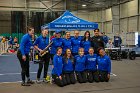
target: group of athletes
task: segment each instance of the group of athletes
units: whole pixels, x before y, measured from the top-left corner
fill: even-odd
[[[90,32],[86,31],[82,39],[79,35],[79,31],[74,31],[74,37],[70,37],[70,32],[66,32],[64,38],[61,38],[61,35],[59,30],[55,31],[55,36],[51,41],[51,45],[49,49],[48,47],[48,52],[41,57],[42,61],[38,63],[39,67],[37,73],[37,78],[36,82],[38,83],[42,82],[40,78],[43,67],[44,67],[44,71],[43,82],[49,82],[46,80],[49,64],[50,58],[52,61],[52,74],[53,82],[57,85],[61,87],[71,84],[75,84],[78,80],[79,83],[83,83],[90,82],[90,83],[95,82],[108,82],[110,78],[111,66],[111,61],[109,57],[106,54],[104,50],[104,42],[103,37],[98,33],[100,33],[99,29],[95,29],[94,32],[94,36],[92,37],[90,36]],[[41,54],[43,53],[45,48],[49,45],[50,45],[49,41],[49,37],[47,37],[48,33],[48,29],[46,28],[42,28],[41,35],[37,38],[36,39],[34,43],[32,43],[32,37],[34,34],[34,28],[32,27],[28,27],[28,33],[23,36],[21,40],[20,46],[17,53],[17,56],[19,60],[22,69],[21,74],[22,78],[22,82],[21,85],[24,86],[29,86],[35,83],[30,79],[29,68],[29,57],[30,47],[33,46]]]

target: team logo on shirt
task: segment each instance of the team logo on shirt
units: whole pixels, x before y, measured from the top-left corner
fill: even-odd
[[[119,40],[119,38],[114,39],[117,40]]]
[[[99,38],[98,41],[101,41]]]
[[[77,60],[80,60],[80,57],[77,57]]]
[[[89,61],[95,61],[97,59],[95,58],[88,58]]]

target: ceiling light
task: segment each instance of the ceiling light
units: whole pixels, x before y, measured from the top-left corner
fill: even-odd
[[[84,4],[81,6],[85,7],[88,6]]]
[[[100,3],[94,3],[97,4],[102,4]]]

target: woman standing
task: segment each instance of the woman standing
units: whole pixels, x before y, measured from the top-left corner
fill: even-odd
[[[86,31],[82,40],[81,41],[81,47],[85,48],[84,49],[84,52],[86,56],[88,53],[89,48],[91,47],[91,43],[90,32],[88,31]]]
[[[58,47],[62,47],[62,40],[60,32],[60,30],[56,30],[58,31],[55,31],[55,35],[56,37],[52,39],[51,43],[52,42],[53,42],[51,46],[50,55],[51,53],[51,58],[53,61],[53,57],[56,53],[56,51]]]
[[[63,55],[65,53],[66,49],[71,49],[71,45],[70,32],[66,32],[65,35],[65,39],[64,37],[62,44],[63,42]]]
[[[71,39],[72,49],[72,54],[73,56],[78,55],[78,51],[80,47],[81,39],[81,37],[79,35],[79,31],[74,31],[75,36]]]
[[[68,84],[75,84],[76,82],[75,76],[74,73],[74,59],[71,53],[71,50],[70,49],[66,49],[66,51],[63,58],[63,73],[65,76],[67,83]]]
[[[47,74],[48,70],[49,63],[50,59],[49,50],[46,50],[49,52],[47,53],[41,57],[39,58],[41,58],[41,62],[39,62],[39,66],[37,74],[37,81],[35,82],[40,83],[40,76],[44,65],[44,71],[43,82],[48,82],[46,79]],[[42,28],[42,35],[39,36],[35,41],[34,45],[35,49],[36,49],[41,53],[43,53],[43,50],[48,46],[49,42],[49,38],[47,37],[48,33],[48,29]]]

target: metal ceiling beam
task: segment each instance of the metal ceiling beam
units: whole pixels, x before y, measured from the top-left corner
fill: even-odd
[[[41,0],[37,0],[42,3],[46,8],[44,11],[51,10],[49,11],[54,11],[51,9],[55,9],[53,7],[57,5],[63,1],[64,0],[56,1],[58,2],[49,7]],[[57,7],[57,9],[58,9],[58,8]]]
[[[60,1],[47,8],[45,11],[50,10],[48,9],[52,8],[62,2],[63,0]]]
[[[96,4],[92,2],[94,2],[95,1],[87,0],[82,0],[80,1],[85,2],[91,4]]]
[[[39,0],[39,2],[41,2],[46,8],[47,9],[51,10],[52,12],[52,9],[47,6],[42,0]]]

